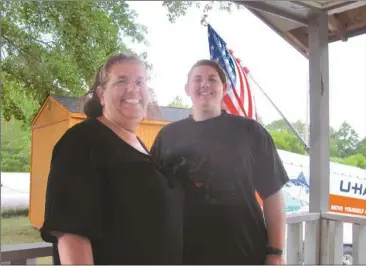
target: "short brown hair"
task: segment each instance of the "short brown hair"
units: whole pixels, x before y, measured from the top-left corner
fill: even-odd
[[[119,53],[108,58],[106,62],[98,68],[97,72],[96,72],[93,84],[84,97],[82,97],[81,104],[81,108],[83,113],[84,113],[89,117],[100,117],[103,113],[103,109],[98,96],[96,92],[97,88],[101,86],[104,86],[108,79],[108,75],[111,67],[118,63],[126,61],[133,60],[140,62],[144,64],[140,58],[136,55],[132,54]]]
[[[227,79],[224,71],[221,67],[217,61],[213,60],[206,59],[202,59],[202,60],[197,61],[191,68],[188,74],[188,78],[189,77],[194,68],[200,66],[209,66],[215,69],[217,72],[221,81],[224,85],[226,85]]]

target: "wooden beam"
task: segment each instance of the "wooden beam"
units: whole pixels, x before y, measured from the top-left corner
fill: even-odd
[[[329,56],[328,33],[328,17],[326,13],[318,12],[309,18],[308,36],[309,50],[309,59],[310,109],[310,162],[309,166],[310,178],[310,192],[309,212],[323,213],[329,210],[330,163],[329,158]],[[329,245],[327,241],[327,235],[323,230],[323,225],[326,220],[323,220],[319,239],[317,236],[317,248],[319,248],[320,257],[316,264],[329,264],[324,258]]]
[[[328,26],[331,32],[336,35],[339,39],[343,41],[347,41],[348,39],[347,33],[347,29],[345,25],[334,15],[330,15],[329,17],[328,15]]]
[[[320,9],[322,8],[322,4],[319,3],[314,1],[303,0],[300,0],[296,1],[289,1],[295,4],[297,4],[304,7],[315,8]]]
[[[366,5],[366,2],[361,0],[362,1],[358,0],[359,1],[349,1],[339,5],[331,7],[325,9],[328,13],[328,15],[337,14],[357,9]]]
[[[309,56],[308,41],[308,36],[306,32],[306,27],[302,27],[300,28],[294,29],[290,31],[284,33],[289,40],[300,49],[308,56]]]
[[[362,1],[348,0],[335,0],[330,3],[325,3],[300,0],[296,1],[287,1],[292,4],[292,8],[296,9],[302,6],[306,9],[310,9],[310,15],[315,11],[326,14],[328,22],[328,43],[340,40],[345,41],[352,37],[357,36],[366,32],[366,0]],[[308,26],[310,18],[301,16],[295,12],[284,10],[275,4],[267,4],[263,1],[231,1],[247,8],[247,9],[284,39],[309,60],[309,55]],[[264,13],[274,15],[280,18],[299,23],[301,27],[288,31],[284,31],[281,23],[269,19]],[[287,21],[282,21],[285,26]]]
[[[365,6],[352,10],[350,10],[344,13],[339,15],[338,18],[343,21],[346,26],[348,31],[356,30],[356,29],[365,27],[366,25],[366,6]]]
[[[284,19],[285,19],[296,22],[304,26],[308,26],[308,22],[307,19],[296,15],[297,14],[293,14],[274,5],[271,5],[263,1],[231,1],[233,2],[243,6],[249,9],[250,9],[275,15]]]
[[[337,14],[337,19],[343,23],[346,27],[348,31],[353,30],[356,28],[365,26],[366,24],[366,4],[365,6],[359,7],[358,8],[342,12]]]
[[[364,4],[358,2],[362,2],[363,1],[353,0],[336,0],[330,1],[326,3],[322,3],[315,1],[304,0],[300,0],[298,1],[289,1],[291,2],[298,5],[305,7],[318,9],[328,13],[329,14],[339,13],[344,11],[364,5]]]
[[[309,54],[307,48],[305,50],[305,47],[301,47],[294,42],[296,40],[293,40],[289,38],[289,34],[280,30],[277,28],[262,15],[259,11],[249,8],[246,9],[259,19],[271,29],[275,32],[292,46],[299,52],[307,59],[308,59]]]

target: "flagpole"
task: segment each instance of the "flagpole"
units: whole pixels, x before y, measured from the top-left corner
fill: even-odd
[[[309,154],[310,149],[307,144],[303,139],[299,133],[297,131],[287,119],[284,115],[280,110],[270,98],[264,91],[256,81],[251,74],[248,68],[244,67],[244,70],[246,73],[253,81],[265,96],[279,113],[290,128],[298,138],[299,138],[303,145],[306,152]]]

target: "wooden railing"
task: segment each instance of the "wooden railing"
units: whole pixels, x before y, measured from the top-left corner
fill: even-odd
[[[332,213],[324,213],[322,214],[310,213],[290,215],[287,218],[286,259],[286,264],[302,264],[331,264],[340,265],[345,264],[362,265],[366,265],[366,217],[348,215],[348,216]],[[348,223],[352,224],[352,243],[345,245],[343,231],[344,223]],[[346,249],[350,253],[345,253]]]
[[[319,229],[320,214],[316,213],[302,213],[300,214],[288,215],[286,221],[287,225],[286,240],[286,248],[285,252],[286,256],[286,264],[293,264],[297,265],[302,264],[317,264],[317,260],[319,249],[316,245],[319,233],[318,227]]]
[[[47,257],[52,256],[52,245],[48,243],[32,243],[26,244],[10,245],[1,247],[1,265],[36,265],[36,258]]]
[[[352,223],[352,253],[353,265],[366,265],[366,217],[348,215],[348,216],[332,213],[323,213],[321,216],[322,224],[321,251],[322,249],[321,258],[322,264],[342,264],[343,250],[343,227],[344,223]]]
[[[366,264],[366,218],[359,216],[347,216],[331,213],[317,214],[319,213],[303,213],[301,214],[288,215],[287,219],[286,246],[285,255],[287,264],[297,265],[302,264],[309,264],[313,265],[318,264],[343,264],[344,260],[343,225],[344,222],[351,223],[353,227],[352,244],[352,251],[351,256],[353,265],[359,265]],[[36,258],[52,256],[52,246],[47,243],[34,243],[30,244],[24,244],[7,246],[1,247],[1,265],[7,264],[16,265],[36,264]]]

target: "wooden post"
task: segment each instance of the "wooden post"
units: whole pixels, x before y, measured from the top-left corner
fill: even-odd
[[[317,213],[327,212],[329,207],[329,170],[330,166],[329,159],[329,62],[328,39],[328,15],[324,12],[316,11],[310,16],[308,29],[309,31],[309,54],[310,108],[310,196],[309,211]],[[315,250],[325,246],[321,243],[322,230],[316,237]],[[325,257],[320,255],[316,260],[316,264],[323,264],[320,258]]]

